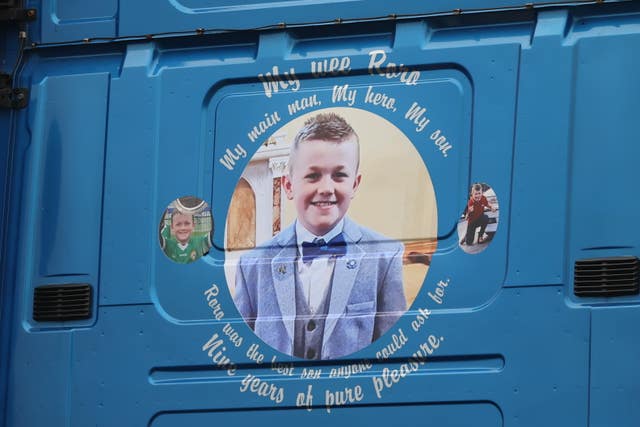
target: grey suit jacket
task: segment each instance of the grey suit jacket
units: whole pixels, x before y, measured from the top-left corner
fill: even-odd
[[[336,259],[328,311],[323,338],[321,359],[331,359],[347,355],[366,347],[386,332],[406,310],[406,302],[402,281],[402,266],[403,244],[364,228],[345,217],[343,233],[347,246],[347,255]],[[296,315],[295,293],[297,249],[294,223],[269,241],[241,257],[236,274],[235,304],[247,323],[264,342],[286,354],[293,355],[294,326]]]

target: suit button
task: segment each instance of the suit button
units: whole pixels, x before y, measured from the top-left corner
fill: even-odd
[[[314,359],[316,354],[314,349],[309,349],[308,351],[307,349],[306,358],[309,359]]]
[[[316,329],[316,325],[314,320],[310,320],[307,325],[307,330],[310,332]]]

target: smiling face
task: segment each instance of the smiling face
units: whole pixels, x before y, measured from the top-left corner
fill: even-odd
[[[293,201],[297,212],[297,218],[307,230],[318,236],[324,235],[334,227],[345,215],[355,194],[362,177],[358,174],[359,150],[356,136],[352,135],[345,140],[338,142],[319,140],[306,140],[300,143],[291,156],[289,174],[283,177],[283,185],[288,199]]]
[[[482,196],[482,192],[483,191],[474,189],[472,194],[474,201],[478,202],[481,200]]]
[[[172,214],[171,223],[171,233],[175,236],[177,241],[183,245],[187,244],[190,238],[194,228],[193,216],[188,214],[184,214],[177,211]]]

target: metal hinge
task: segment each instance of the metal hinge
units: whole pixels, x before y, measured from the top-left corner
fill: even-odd
[[[5,109],[20,109],[24,108],[28,105],[29,93],[29,89],[25,88],[12,88],[11,76],[8,74],[0,73],[0,108]]]
[[[16,22],[31,21],[37,19],[37,10],[32,8],[0,8],[0,22]]]

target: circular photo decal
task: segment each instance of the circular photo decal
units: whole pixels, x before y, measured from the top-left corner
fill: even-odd
[[[470,187],[468,199],[463,212],[458,222],[457,228],[459,240],[459,245],[465,253],[474,254],[478,253],[486,249],[497,231],[499,219],[499,206],[497,196],[491,187],[485,183],[475,183]]]
[[[282,353],[306,359],[332,359],[348,355],[367,347],[388,331],[412,304],[424,281],[436,245],[437,211],[434,190],[427,168],[410,140],[395,126],[377,114],[354,108],[329,108],[306,114],[286,124],[263,142],[244,170],[230,202],[225,232],[226,278],[237,309],[247,324],[261,340]]]
[[[167,207],[160,221],[159,228],[159,237],[160,245],[165,255],[174,262],[182,264],[188,264],[207,254],[212,244],[211,238],[213,229],[213,222],[209,206],[203,200],[193,196],[185,196],[172,201]]]

